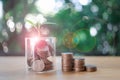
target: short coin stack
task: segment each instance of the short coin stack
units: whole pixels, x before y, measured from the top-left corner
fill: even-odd
[[[74,61],[74,71],[76,72],[85,71],[85,66],[84,63],[85,65],[84,58],[75,58]]]
[[[70,53],[66,52],[68,53],[62,53],[62,71],[64,72],[68,72],[72,71],[79,72],[85,71],[89,72],[93,72],[97,70],[97,67],[93,65],[85,65],[85,59],[83,58],[73,58],[73,53],[69,52]]]
[[[66,72],[68,72],[73,70],[73,54],[71,53],[62,53],[62,70]]]

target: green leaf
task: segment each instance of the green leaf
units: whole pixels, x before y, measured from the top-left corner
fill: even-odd
[[[24,20],[29,23],[33,26],[35,25],[32,21],[28,20]]]

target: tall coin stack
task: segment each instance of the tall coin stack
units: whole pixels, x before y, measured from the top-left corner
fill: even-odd
[[[62,53],[62,71],[67,72],[74,70],[73,69],[73,53],[68,53],[70,52],[66,53]]]
[[[85,65],[84,58],[74,58],[74,68],[73,68],[75,72],[78,72],[85,71]]]

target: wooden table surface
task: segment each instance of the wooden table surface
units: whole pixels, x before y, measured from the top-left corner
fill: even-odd
[[[98,71],[94,72],[62,72],[61,69],[61,58],[59,57],[57,57],[57,70],[54,72],[41,74],[29,73],[31,72],[27,73],[26,74],[25,67],[25,58],[23,57],[0,57],[0,80],[120,80],[120,57],[85,57],[86,64],[93,64],[97,66],[98,67]]]

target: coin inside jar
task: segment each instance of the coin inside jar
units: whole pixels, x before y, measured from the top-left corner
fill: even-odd
[[[51,63],[52,62],[56,59],[52,56],[47,57],[47,61],[48,59]]]
[[[42,61],[44,60],[36,60],[34,61],[33,62],[32,67],[33,71],[35,71],[39,72],[40,70],[40,72],[44,70],[45,66],[44,62]]]
[[[54,64],[52,62],[47,59],[42,59],[45,65],[52,64]]]
[[[45,65],[44,71],[51,70],[53,69],[53,65],[51,64],[47,64],[49,65]]]
[[[39,51],[38,53],[37,51],[37,55],[40,56],[38,57],[43,59],[48,57],[49,55],[48,56],[48,51]]]
[[[28,66],[31,66],[33,62],[33,58],[28,58],[27,61]]]

